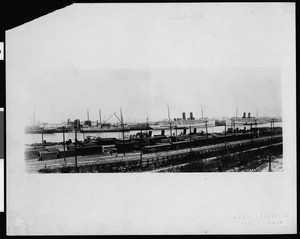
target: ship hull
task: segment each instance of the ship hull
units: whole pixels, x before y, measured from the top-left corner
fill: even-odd
[[[122,131],[127,132],[131,130],[128,128],[123,129],[121,128],[110,128],[106,129],[102,128],[88,128],[86,129],[81,129],[80,132],[85,133],[95,133],[100,132],[98,133],[105,132],[124,132]]]

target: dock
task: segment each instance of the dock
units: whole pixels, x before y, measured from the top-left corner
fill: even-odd
[[[78,156],[77,161],[77,169],[75,169],[75,160],[73,157],[67,158],[65,162],[63,158],[39,161],[37,160],[26,160],[27,171],[31,173],[48,173],[60,172],[69,173],[82,172],[141,172],[157,170],[157,169],[176,165],[189,164],[198,160],[202,160],[202,163],[207,161],[207,159],[229,155],[253,150],[261,154],[265,154],[272,150],[282,150],[282,135],[275,135],[272,137],[267,136],[258,138],[254,138],[230,142],[188,148],[143,154],[140,152],[130,152],[125,155],[121,154],[113,154],[115,155],[104,154],[85,156]]]

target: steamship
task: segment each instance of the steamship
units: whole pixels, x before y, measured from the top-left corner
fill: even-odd
[[[126,131],[130,131],[130,130],[129,126],[124,124],[124,127],[120,125],[113,125],[109,123],[104,123],[100,125],[92,125],[88,122],[90,121],[85,121],[85,123],[81,126],[80,131],[80,132],[87,133],[107,132],[117,132]]]
[[[190,112],[190,118],[187,118],[186,120],[185,112],[183,112],[182,115],[182,120],[181,118],[177,119],[174,119],[176,127],[187,127],[191,126],[194,127],[198,127],[215,126],[215,120],[213,119],[208,119],[207,117],[203,117],[201,118],[195,119],[193,115],[193,112]]]
[[[231,118],[231,122],[235,124],[236,125],[251,125],[264,124],[268,122],[266,120],[253,117],[252,118],[250,112],[248,113],[248,117],[246,117],[246,112],[244,112],[243,115],[243,117],[233,117]]]
[[[182,118],[174,118],[174,120],[165,120],[151,124],[150,127],[155,130],[164,129],[169,129],[170,127],[174,129],[186,129],[190,127],[191,126],[195,128],[196,127],[216,126],[215,125],[215,120],[213,120],[206,118],[208,117],[195,119],[193,115],[193,112],[190,112],[190,118],[186,118],[186,115],[184,111],[182,114]]]

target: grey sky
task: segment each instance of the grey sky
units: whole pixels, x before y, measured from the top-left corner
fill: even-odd
[[[170,106],[171,117],[180,117],[183,111],[188,112],[193,111],[196,117],[201,117],[201,105],[205,106],[207,117],[233,116],[238,105],[240,116],[244,110],[256,115],[257,107],[260,115],[281,115],[281,61],[285,54],[280,47],[288,43],[282,36],[291,29],[282,23],[282,17],[290,18],[290,5],[270,4],[133,4],[75,4],[8,31],[6,35],[7,77],[7,89],[14,89],[14,95],[8,99],[20,103],[16,107],[26,122],[31,123],[34,106],[36,110],[36,120],[43,122],[60,122],[70,118],[86,119],[86,111],[89,107],[91,120],[98,119],[98,107],[107,116],[123,107],[124,119],[144,121],[149,115],[151,120],[167,118],[167,105]]]

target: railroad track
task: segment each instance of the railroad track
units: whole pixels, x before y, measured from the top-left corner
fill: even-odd
[[[80,166],[94,164],[98,164],[115,163],[120,162],[135,161],[140,160],[141,156],[141,152],[131,152],[124,155],[118,154],[117,158],[116,155],[97,155],[81,156],[77,156],[77,165]],[[64,166],[65,167],[71,166],[71,167],[75,165],[75,157],[66,158],[66,163],[63,158],[48,160],[41,161],[35,160],[26,160],[26,166],[29,171],[37,171],[43,168],[55,168]],[[225,146],[225,143],[219,143],[217,144],[204,146],[194,147],[190,150],[190,148],[186,148],[182,149],[165,151],[161,152],[157,152],[142,154],[142,160],[152,159],[158,157],[172,156],[173,155],[197,151],[214,149],[220,147]],[[250,139],[240,140],[238,141],[226,142],[227,147],[253,141],[253,142],[270,139],[270,135],[265,137]],[[272,137],[274,139],[282,137],[282,135],[277,135]]]
[[[176,168],[180,167],[185,166],[191,163],[192,162],[189,162],[185,163],[176,165],[172,165],[165,167],[149,171],[145,171],[145,172],[149,172],[153,173],[156,172],[160,172]],[[242,153],[252,152],[257,150],[260,149],[268,148],[270,146],[260,146],[262,147],[257,147],[245,150],[239,151],[241,152],[229,153],[222,156],[234,155]],[[217,159],[220,156],[215,156],[213,157],[205,158],[205,161],[204,159],[200,159],[195,161],[193,161],[193,163],[198,162],[200,162],[204,160],[205,162],[209,162],[209,161]],[[276,143],[272,145],[274,146],[280,145],[283,143],[281,142],[280,143]]]

